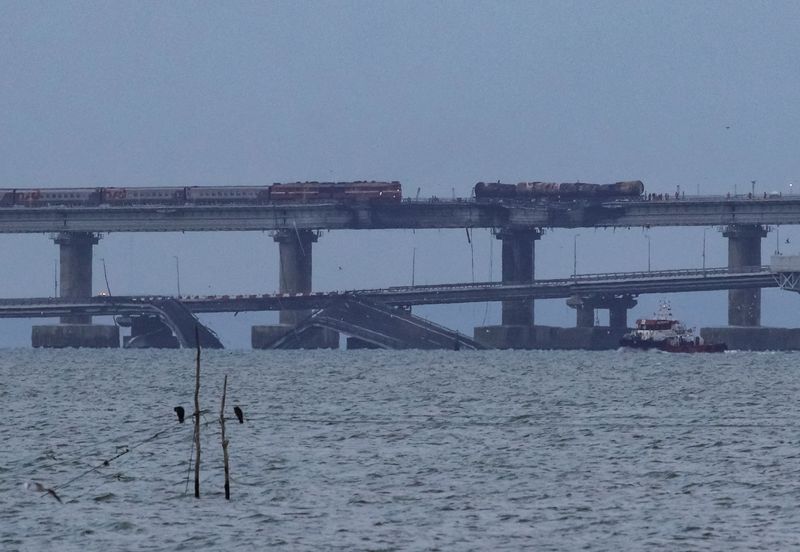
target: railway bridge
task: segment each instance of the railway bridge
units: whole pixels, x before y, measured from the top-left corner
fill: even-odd
[[[535,282],[535,245],[544,229],[697,226],[718,227],[728,242],[728,268],[733,270],[761,264],[761,243],[771,225],[800,224],[800,196],[767,197],[741,196],[650,196],[612,200],[478,201],[470,198],[407,200],[399,202],[342,202],[236,203],[192,205],[171,203],[121,206],[95,205],[22,206],[0,207],[0,233],[50,233],[60,250],[60,293],[63,298],[91,298],[92,248],[105,232],[271,231],[280,257],[279,291],[284,294],[310,293],[313,251],[321,230],[491,228],[502,243],[502,284],[523,284]],[[760,287],[730,290],[727,321],[731,326],[758,327],[761,321]],[[501,329],[498,334],[515,335],[534,327],[533,299],[503,300]],[[295,325],[310,314],[308,310],[281,310],[279,331]],[[85,315],[64,316],[61,323],[86,325],[92,320]],[[591,308],[605,308],[599,303],[591,305],[579,299],[573,305],[580,314]],[[619,304],[611,308],[619,321],[623,307]],[[517,346],[513,337],[506,345]]]

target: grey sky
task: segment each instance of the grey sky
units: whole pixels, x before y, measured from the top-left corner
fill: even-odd
[[[294,180],[397,179],[408,195],[468,195],[476,180],[645,181],[648,191],[722,193],[750,188],[785,191],[798,180],[800,5],[789,2],[342,2],[228,3],[0,2],[0,187],[258,184]],[[113,292],[171,292],[175,290],[174,254],[181,258],[182,292],[266,292],[276,289],[277,248],[266,234],[247,234],[123,234],[104,237],[94,258],[105,258]],[[471,253],[463,232],[342,232],[325,234],[316,245],[314,286],[322,290],[409,283],[412,249],[417,248],[417,282],[470,281]],[[44,236],[0,236],[2,296],[51,295],[56,247]],[[647,242],[641,229],[626,231],[581,230],[578,240],[579,272],[646,269]],[[651,231],[653,268],[700,266],[702,229]],[[554,278],[572,273],[574,231],[553,231],[537,245],[537,276]],[[693,324],[722,324],[725,319],[725,293],[675,297],[676,311]],[[214,318],[211,323],[231,345],[247,345],[249,323],[273,320],[270,314]],[[420,310],[440,322],[465,329],[483,321],[483,304]],[[798,298],[775,291],[765,292],[764,322],[776,325],[798,325],[780,306]],[[539,323],[571,324],[575,316],[559,300],[537,304]],[[489,232],[476,232],[474,255],[476,280],[489,278]],[[0,345],[27,345],[29,323],[0,321]],[[714,229],[707,230],[709,267],[726,263],[725,243]],[[646,298],[634,313],[651,312],[654,298]],[[95,290],[103,288],[101,266],[95,261]],[[765,260],[775,247],[774,232],[764,242]],[[794,249],[794,228],[781,228],[781,243],[788,236]],[[492,276],[499,275],[499,247],[494,248]],[[498,309],[490,307],[487,322],[496,322]]]

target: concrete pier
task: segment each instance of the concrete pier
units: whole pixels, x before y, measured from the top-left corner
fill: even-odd
[[[90,232],[60,232],[53,238],[60,250],[60,265],[59,296],[63,298],[88,298],[92,296],[92,262],[93,246],[99,242],[99,236]],[[119,347],[119,327],[109,325],[93,325],[91,315],[61,316],[61,325],[45,326],[32,326],[32,346],[37,347],[59,348],[68,347],[83,347],[96,348]]]
[[[728,327],[708,327],[700,329],[700,336],[707,341],[717,343],[726,343],[728,350],[766,351],[771,350],[800,350],[800,328],[754,327]]]
[[[283,294],[301,294],[310,293],[312,289],[312,246],[318,239],[318,234],[311,230],[303,230],[282,230],[274,233],[274,240],[279,246],[279,292]],[[285,335],[301,322],[312,314],[312,310],[280,310],[279,315],[279,324],[270,326],[253,326],[251,332],[251,346],[255,349],[264,349]],[[302,348],[338,348],[339,336],[337,332],[327,331],[309,332],[307,339],[303,342]]]
[[[596,326],[592,327],[579,327],[567,328],[548,326],[491,326],[475,328],[474,338],[485,345],[500,349],[520,349],[543,350],[556,349],[575,350],[579,349],[594,350],[602,350],[615,349],[619,347],[619,340],[626,331],[624,328],[613,328]]]
[[[131,318],[131,329],[130,336],[123,337],[123,346],[126,348],[166,348],[175,349],[180,348],[180,344],[170,328],[164,324],[160,317],[143,315],[145,316],[135,316]]]
[[[618,329],[621,328],[627,329],[627,312],[638,303],[630,295],[615,302],[608,307],[609,313],[609,327]]]
[[[736,269],[761,265],[761,239],[766,236],[766,229],[760,225],[728,225],[723,232],[723,236],[728,239],[728,268]],[[758,287],[753,289],[729,290],[728,309],[728,325],[733,326],[760,326],[761,320],[761,291]]]
[[[92,296],[92,249],[99,241],[98,236],[92,233],[84,232],[61,232],[54,239],[60,250],[60,271],[59,296],[63,298],[87,298]],[[66,316],[61,318],[62,324],[91,324],[92,320],[91,316]]]
[[[615,329],[627,329],[627,311],[637,305],[637,301],[630,294],[617,295],[591,294],[589,295],[576,295],[567,299],[567,306],[576,309],[576,327],[583,328],[591,328],[595,326],[595,309],[607,309],[609,313],[609,327]]]
[[[318,237],[316,233],[310,230],[284,230],[275,233],[274,239],[279,245],[279,293],[287,294],[310,293],[312,288],[312,248]],[[280,324],[294,325],[311,315],[311,311],[304,310],[298,311],[292,311],[280,310],[279,319]]]
[[[118,348],[120,340],[119,327],[111,325],[72,324],[62,324],[60,325],[40,325],[32,327],[31,343],[34,348],[67,348],[71,347],[102,348]]]
[[[506,284],[529,283],[534,282],[535,256],[535,242],[541,238],[541,232],[534,229],[515,230],[505,229],[497,233],[496,237],[502,241],[502,282]],[[534,326],[534,320],[533,300],[502,302],[502,325],[511,325]]]
[[[576,327],[583,328],[589,328],[594,327],[595,313],[595,308],[594,301],[589,297],[579,296],[575,295],[567,299],[567,306],[576,310]]]
[[[502,301],[502,325],[475,328],[474,333],[475,339],[492,347],[528,349],[535,342],[534,311],[533,300]],[[541,238],[542,233],[539,229],[528,228],[524,229],[504,229],[496,233],[496,238],[502,240],[502,283],[507,284],[529,283],[534,281],[535,263],[535,242]]]

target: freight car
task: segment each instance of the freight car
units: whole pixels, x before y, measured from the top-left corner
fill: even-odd
[[[610,184],[570,183],[522,182],[517,184],[489,183],[480,182],[475,185],[474,193],[477,200],[497,200],[506,199],[523,201],[537,199],[600,199],[629,198],[640,197],[644,191],[644,184],[639,180],[619,182]]]

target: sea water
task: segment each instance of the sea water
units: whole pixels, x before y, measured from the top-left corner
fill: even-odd
[[[204,351],[201,358],[201,499],[193,497],[193,407],[195,364],[194,351],[116,350],[19,350],[0,350],[0,551],[214,550],[521,550],[784,550],[800,546],[800,355],[785,353],[668,354],[659,352],[445,351]],[[231,501],[225,501],[219,413],[224,375],[228,375],[226,431],[230,444]],[[64,502],[24,487],[32,481],[54,489]],[[179,425],[173,408],[184,406],[188,421]],[[234,419],[232,405],[242,406],[245,424]]]

